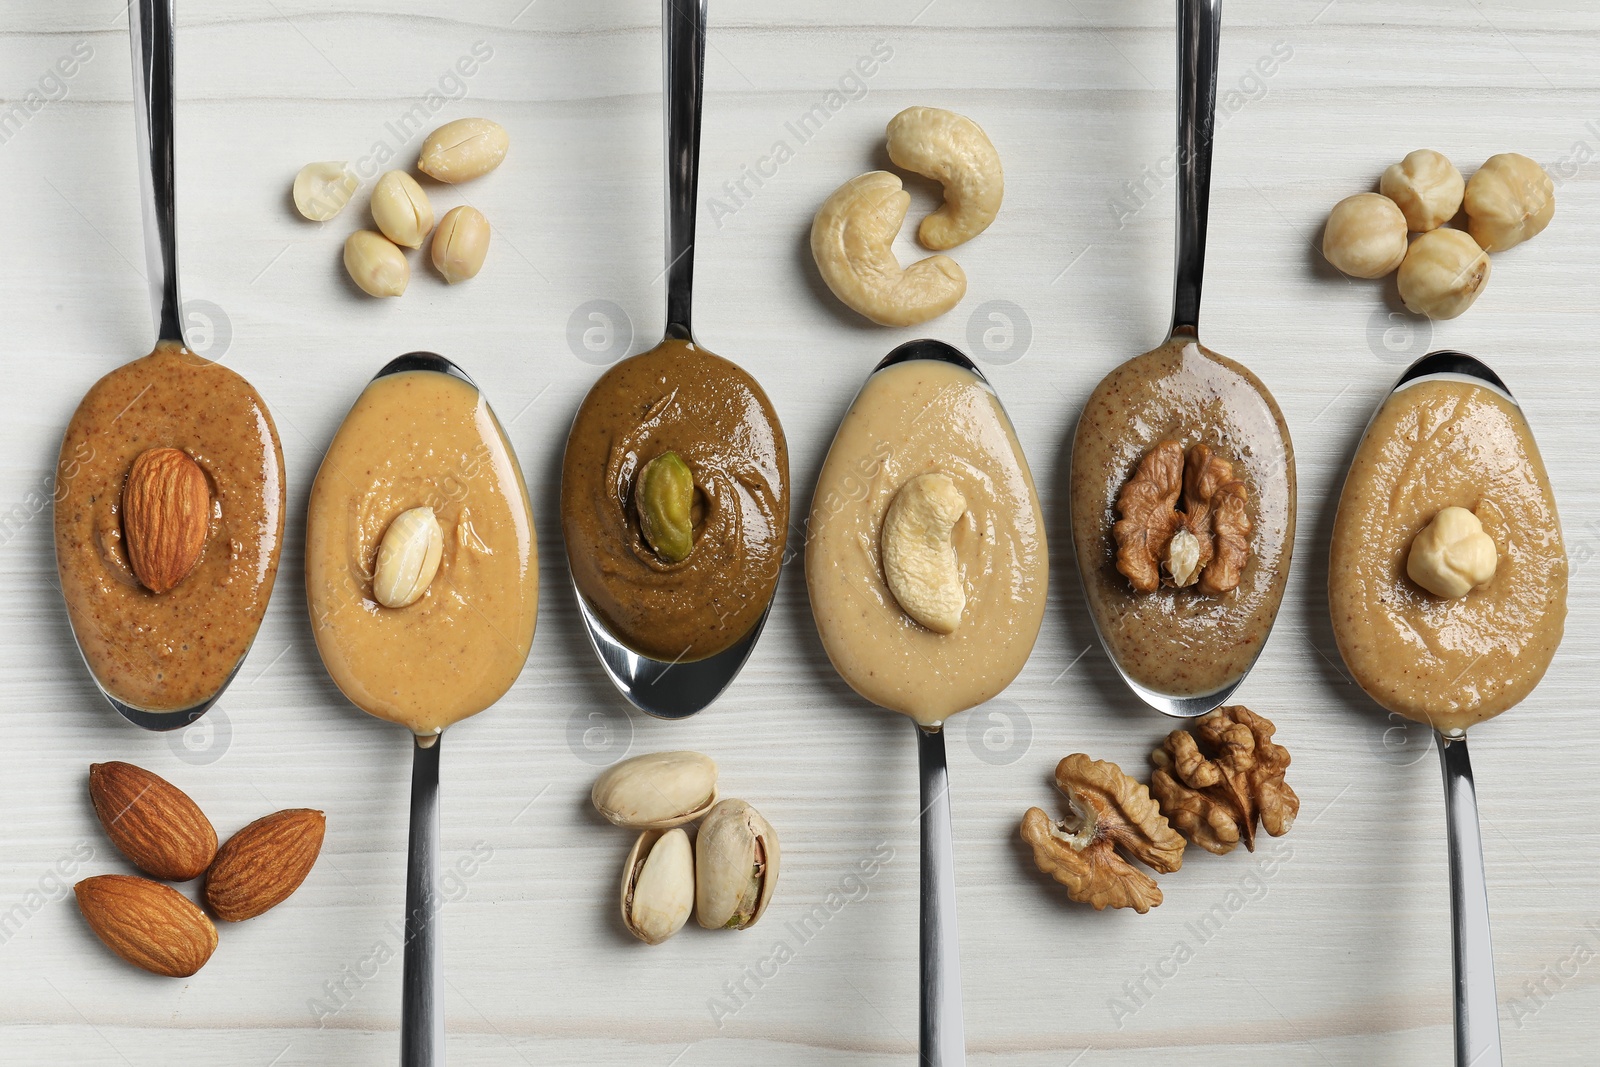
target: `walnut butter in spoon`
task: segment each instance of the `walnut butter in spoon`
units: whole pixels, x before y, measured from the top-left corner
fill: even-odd
[[[1221,691],[1250,669],[1271,627],[1284,592],[1295,526],[1295,482],[1292,446],[1280,411],[1261,381],[1247,368],[1200,345],[1192,334],[1176,333],[1163,346],[1118,366],[1094,390],[1079,421],[1071,459],[1071,506],[1074,543],[1088,603],[1105,646],[1131,681],[1158,694],[1186,697]]]

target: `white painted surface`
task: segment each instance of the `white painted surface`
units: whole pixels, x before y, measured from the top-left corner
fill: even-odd
[[[0,94],[18,101],[81,41],[94,55],[1,149],[7,210],[0,241],[6,361],[1,428],[0,658],[11,754],[0,780],[0,915],[23,913],[0,943],[0,1058],[9,1063],[393,1063],[398,1043],[400,964],[367,965],[402,913],[409,746],[403,734],[350,708],[328,682],[309,640],[299,557],[306,494],[322,449],[367,376],[396,353],[433,348],[466,365],[496,404],[525,466],[544,543],[540,630],[526,674],[503,702],[445,739],[444,844],[451,860],[488,854],[443,912],[453,1063],[712,1064],[910,1063],[916,1038],[916,790],[912,727],[860,703],[830,669],[812,628],[798,559],[788,567],[766,635],[738,684],[713,711],[677,725],[624,717],[580,635],[556,523],[558,458],[572,411],[599,370],[568,347],[570,317],[594,299],[627,309],[633,352],[655,341],[662,325],[659,16],[652,2],[318,3],[181,4],[178,164],[183,291],[232,333],[224,357],[266,395],[282,434],[290,475],[290,534],[279,586],[254,652],[221,708],[185,739],[139,733],[107,711],[79,664],[54,584],[47,509],[30,520],[73,405],[99,375],[150,347],[121,0],[7,4],[0,30]],[[916,1],[789,4],[717,2],[708,64],[696,326],[702,342],[754,371],[784,418],[802,508],[836,423],[868,367],[897,342],[925,332],[969,347],[975,310],[996,299],[1020,306],[1032,333],[1022,358],[985,364],[1015,419],[1046,501],[1056,565],[1050,610],[1031,663],[996,707],[952,724],[951,748],[969,1057],[979,1064],[1449,1064],[1450,961],[1442,803],[1434,756],[1385,748],[1386,719],[1344,677],[1326,622],[1324,561],[1333,499],[1362,424],[1408,355],[1383,347],[1392,288],[1335,277],[1313,251],[1325,211],[1413,147],[1438,147],[1468,170],[1493,152],[1517,149],[1547,164],[1600,150],[1600,18],[1587,3],[1229,2],[1204,325],[1207,342],[1254,367],[1277,393],[1297,443],[1302,505],[1295,568],[1278,629],[1241,697],[1277,722],[1305,808],[1291,835],[1254,856],[1193,853],[1152,914],[1093,914],[1034,873],[1015,832],[1025,807],[1052,804],[1051,767],[1078,749],[1137,768],[1169,724],[1134,704],[1094,642],[1071,569],[1062,481],[1075,412],[1105,370],[1162,339],[1169,311],[1172,187],[1149,178],[1149,203],[1118,224],[1111,201],[1171,151],[1172,4]],[[1490,360],[1522,399],[1544,447],[1574,562],[1568,639],[1542,687],[1517,711],[1474,732],[1508,1063],[1587,1063],[1600,996],[1600,918],[1592,676],[1600,627],[1600,482],[1595,477],[1596,175],[1596,165],[1560,171],[1558,216],[1546,235],[1501,257],[1479,305],[1410,350],[1457,346]],[[97,828],[83,788],[89,762],[117,758],[145,764],[189,790],[225,834],[275,807],[317,805],[330,816],[325,853],[304,889],[269,916],[223,930],[220,951],[194,980],[164,981],[122,966],[95,941],[49,872],[65,856],[71,877],[130,870]],[[972,282],[964,304],[924,330],[886,331],[853,318],[822,289],[804,249],[809,215],[832,187],[880,161],[883,122],[911,103],[948,105],[985,125],[1007,164],[1008,202],[993,229],[957,254]],[[292,215],[287,186],[304,161],[416,149],[386,129],[481,40],[494,52],[437,118],[485,113],[511,130],[509,161],[487,181],[436,195],[439,211],[470,198],[496,226],[490,260],[476,281],[450,291],[423,267],[400,302],[366,300],[342,278],[338,250],[361,210],[319,228]],[[596,761],[666,747],[698,747],[719,759],[727,792],[756,802],[784,835],[783,883],[766,920],[744,935],[690,931],[656,950],[630,942],[612,915],[615,879],[629,841],[586,807]],[[785,130],[880,40],[894,55],[806,144]],[[795,154],[730,216],[713,221],[709,201],[784,138]],[[718,1028],[710,1005],[782,939],[795,955]],[[1183,942],[1194,956],[1124,1019],[1111,1002]],[[843,885],[856,895],[807,942],[787,929]],[[882,841],[893,857],[860,890],[844,879]],[[1249,897],[1206,942],[1193,931],[1208,910]],[[346,983],[343,1009],[318,1023],[326,982]],[[1290,54],[1257,82],[1250,72],[1275,47]]]

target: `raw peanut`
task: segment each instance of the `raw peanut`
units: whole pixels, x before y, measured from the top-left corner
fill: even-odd
[[[442,182],[457,183],[483,176],[498,167],[504,158],[510,141],[506,130],[498,124],[483,118],[463,118],[448,123],[432,132],[422,146],[417,165],[422,172]]]

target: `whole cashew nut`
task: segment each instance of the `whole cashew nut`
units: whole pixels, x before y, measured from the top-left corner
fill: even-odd
[[[824,282],[843,303],[872,321],[887,326],[909,326],[923,323],[953,308],[966,293],[966,278],[958,263],[946,256],[936,254],[902,269],[891,248],[911,202],[898,177],[885,171],[873,171],[848,181],[826,200],[813,219],[810,239],[812,252]]]
[[[895,496],[884,519],[881,536],[883,569],[889,589],[907,615],[928,629],[941,634],[950,634],[958,628],[965,605],[965,590],[950,534],[967,509],[966,499],[947,475],[935,472],[921,475],[904,484]]]
[[[952,248],[982,233],[996,217],[1004,195],[1004,177],[998,153],[982,128],[968,118],[943,109],[918,106],[905,109],[890,121],[887,128],[887,153],[895,165],[938,181],[943,187],[945,203],[921,222],[918,236],[923,246],[937,251]]]

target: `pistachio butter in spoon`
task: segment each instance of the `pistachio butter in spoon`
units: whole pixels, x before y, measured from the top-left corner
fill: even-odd
[[[134,80],[134,105],[144,213],[147,277],[158,338],[154,351],[105,375],[85,394],[68,427],[60,450],[55,486],[54,539],[60,583],[77,645],[101,693],[122,716],[142,728],[159,731],[185,728],[211,708],[235,676],[257,633],[276,579],[284,525],[285,481],[281,446],[270,413],[258,392],[236,372],[191,351],[184,340],[178,282],[174,185],[173,13],[171,0],[135,0],[129,11]]]
[[[338,688],[364,712],[405,726],[414,737],[404,968],[401,1060],[408,1067],[443,1062],[443,1022],[437,925],[439,854],[438,796],[440,737],[445,728],[490,706],[509,689],[523,668],[534,636],[538,597],[537,549],[534,525],[521,470],[504,432],[475,384],[448,359],[419,351],[393,360],[365,387],[330,444],[312,488],[306,535],[307,596],[318,651]]]
[[[1521,410],[1499,377],[1472,356],[1446,350],[1424,356],[1403,373],[1370,422],[1348,472],[1336,514],[1331,545],[1328,590],[1335,639],[1354,679],[1383,708],[1434,727],[1441,758],[1446,800],[1455,975],[1455,1050],[1457,1067],[1497,1067],[1501,1061],[1483,850],[1466,735],[1468,728],[1503,713],[1525,698],[1542,678],[1562,638],[1566,611],[1568,567],[1555,501],[1539,450]]]
[[[594,651],[613,684],[632,705],[664,719],[691,716],[715,700],[737,675],[762,630],[778,581],[787,539],[789,500],[787,445],[776,414],[757,381],[740,367],[696,344],[690,327],[706,16],[706,0],[663,0],[667,154],[667,327],[660,345],[617,364],[596,382],[581,404],[569,434],[562,469],[561,508],[564,540],[578,603]]]
[[[1134,693],[1157,710],[1178,717],[1199,717],[1227,701],[1257,659],[1279,610],[1289,571],[1295,527],[1296,483],[1293,447],[1280,409],[1262,382],[1244,366],[1199,344],[1197,327],[1204,263],[1220,30],[1220,0],[1179,0],[1178,232],[1174,315],[1169,337],[1160,347],[1119,365],[1094,389],[1078,421],[1070,467],[1071,522],[1075,553],[1091,617],[1108,656]],[[1113,528],[1119,519],[1137,520],[1120,506],[1119,497],[1130,479],[1144,476],[1143,460],[1162,446],[1184,449],[1192,461],[1201,446],[1231,469],[1249,526],[1244,567],[1225,591],[1207,591],[1207,577],[1172,573],[1171,528],[1152,521],[1151,590],[1141,592],[1120,569]],[[1196,521],[1205,512],[1185,499],[1180,505]],[[1177,497],[1150,510],[1171,516]],[[1195,521],[1211,543],[1211,526]]]
[[[939,341],[919,340],[895,348],[873,371],[841,423],[818,478],[808,525],[805,573],[815,621],[831,662],[851,687],[871,702],[911,717],[918,726],[921,808],[921,1047],[923,1062],[948,1067],[965,1062],[949,802],[943,726],[950,716],[996,696],[1021,672],[1038,635],[1046,600],[1048,561],[1045,527],[1032,478],[1014,430],[993,390],[966,356]]]

